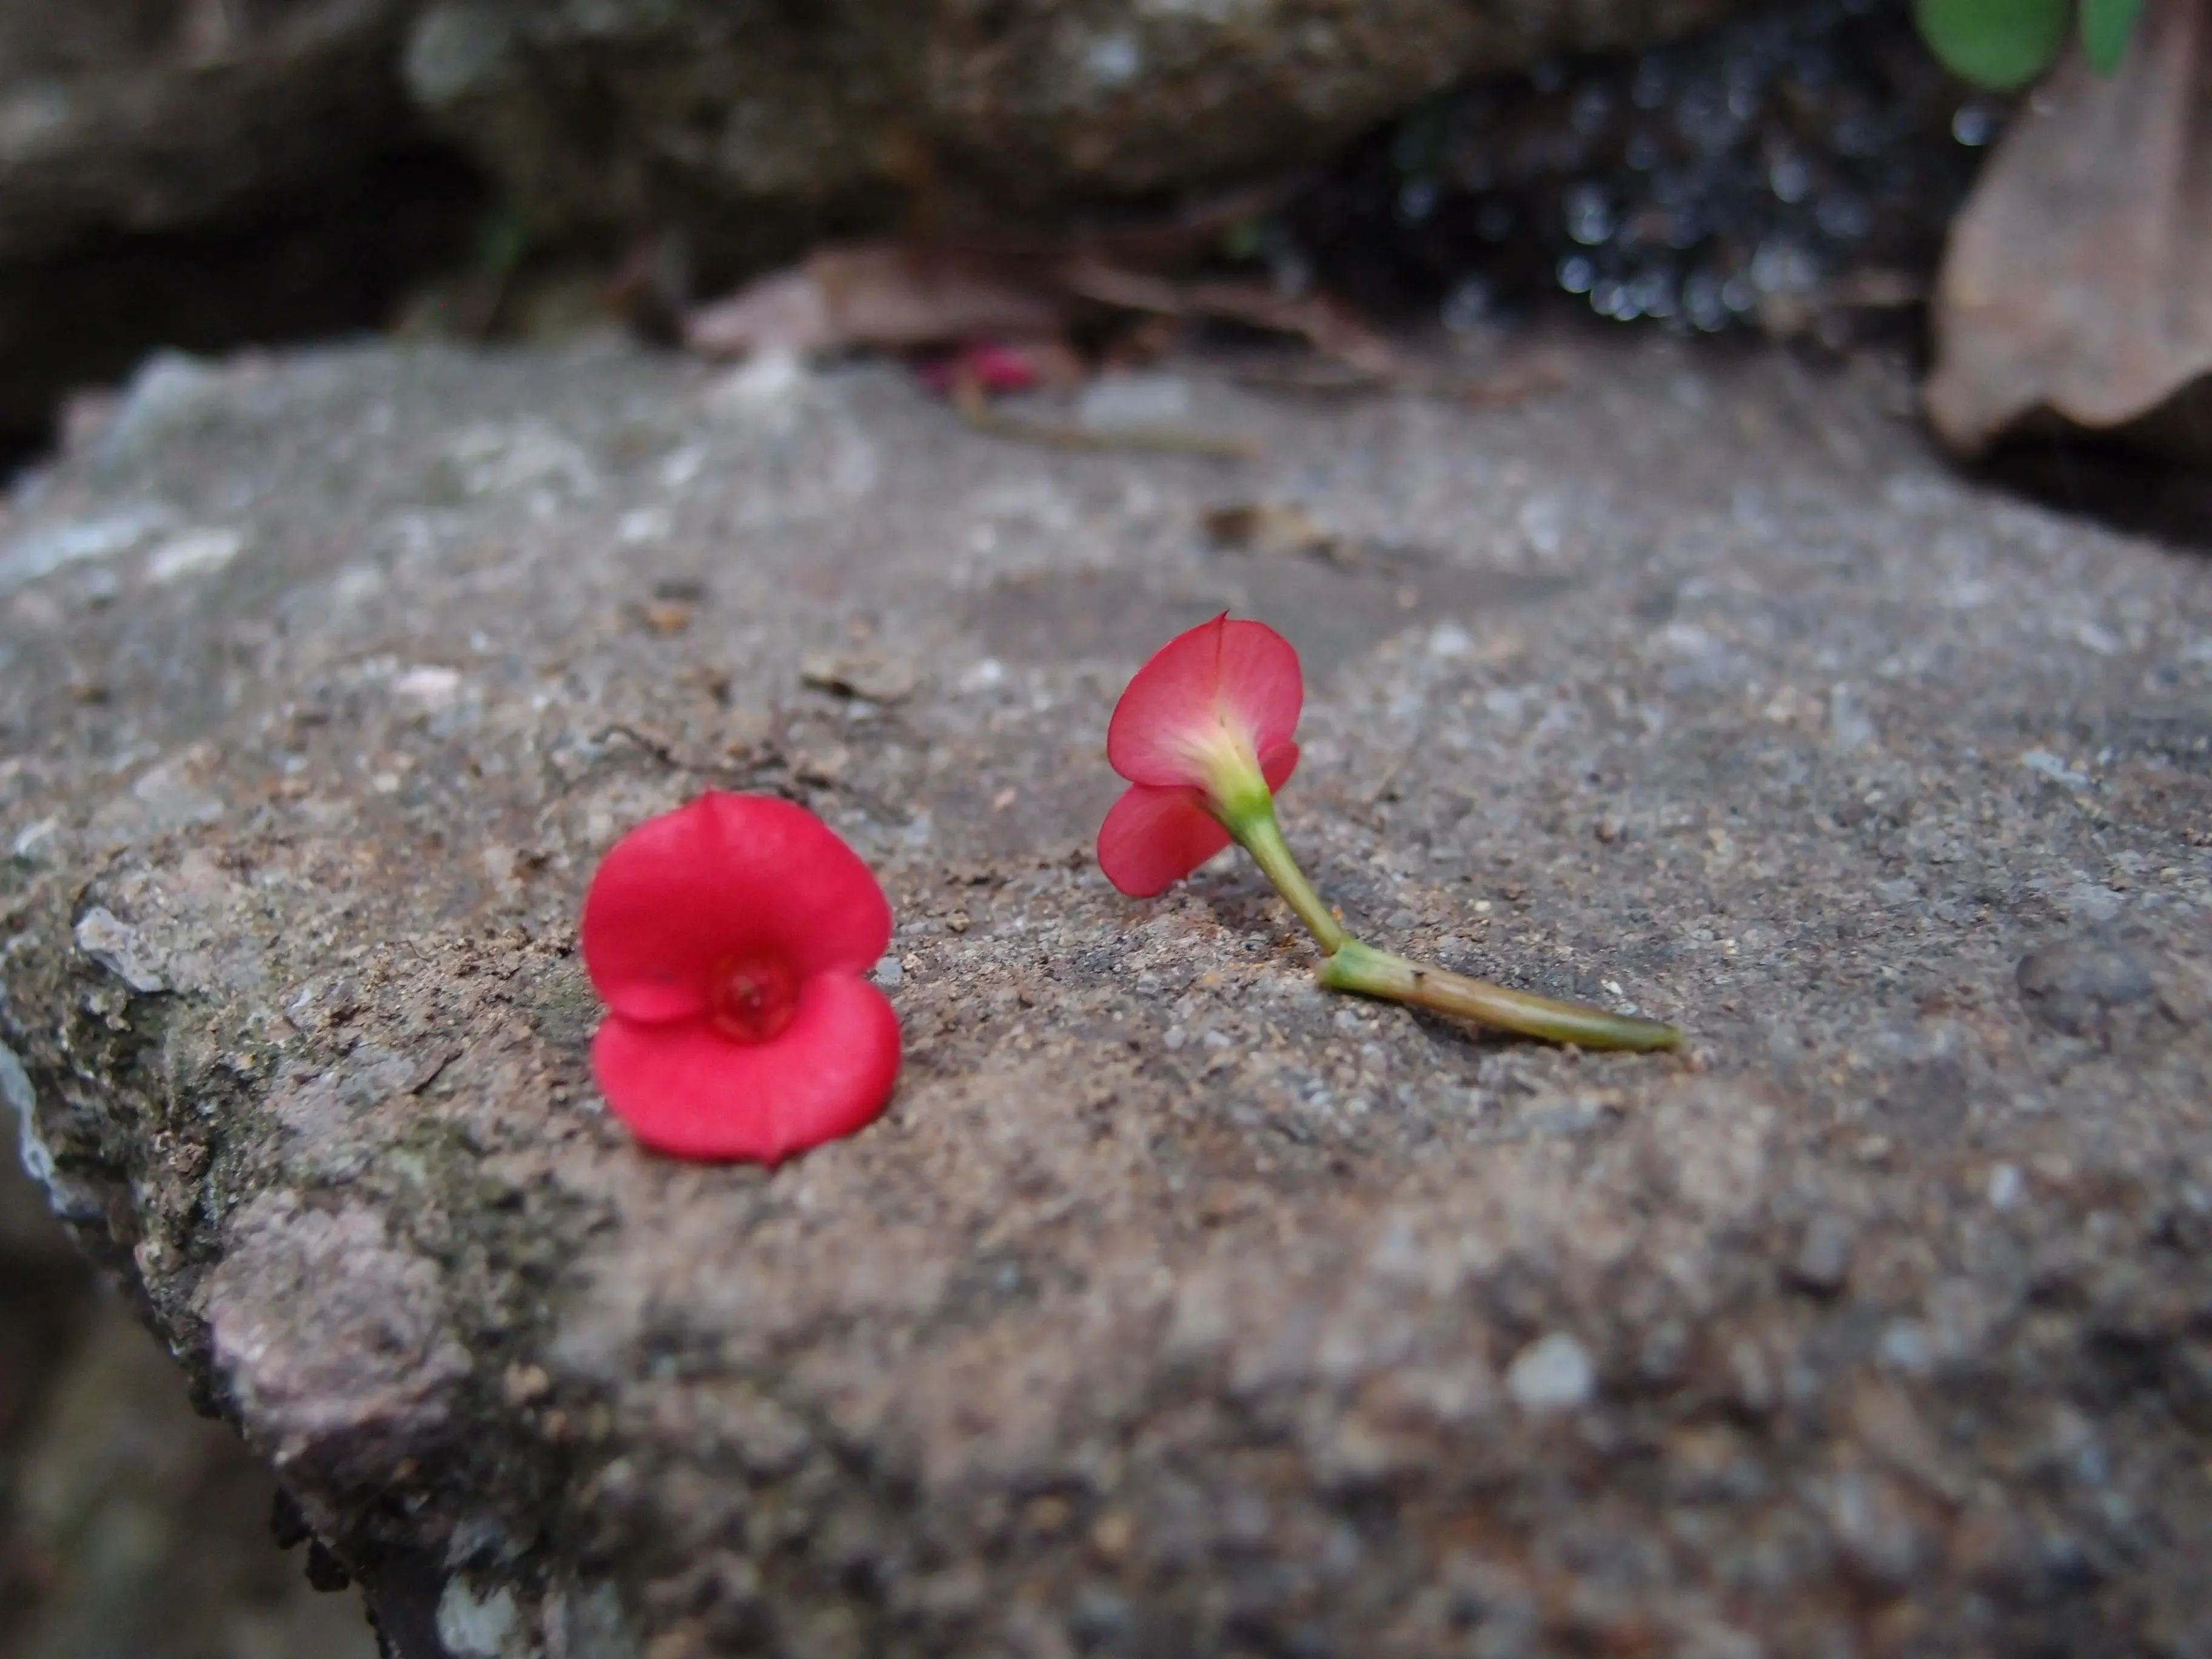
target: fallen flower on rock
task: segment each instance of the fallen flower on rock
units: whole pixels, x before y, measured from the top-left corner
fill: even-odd
[[[1407,1004],[1528,1036],[1593,1048],[1653,1050],[1679,1047],[1682,1035],[1673,1026],[1510,989],[1376,950],[1352,939],[1299,869],[1275,821],[1273,795],[1291,776],[1299,755],[1293,737],[1303,700],[1302,672],[1294,647],[1264,623],[1229,619],[1225,613],[1170,641],[1136,673],[1116,705],[1107,732],[1109,763],[1130,784],[1103,823],[1097,848],[1101,868],[1116,887],[1131,896],[1152,897],[1234,841],[1249,853],[1324,951],[1318,979],[1328,988]]]
[[[586,969],[608,1012],[592,1042],[592,1071],[611,1108],[645,1146],[684,1158],[771,1163],[863,1127],[887,1104],[899,1066],[900,1034],[894,1010],[866,975],[887,948],[893,924],[888,902],[867,866],[825,824],[802,807],[775,798],[713,791],[629,831],[602,860],[585,899],[580,933]]]

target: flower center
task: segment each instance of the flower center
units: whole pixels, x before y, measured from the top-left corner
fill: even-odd
[[[746,1044],[765,1042],[782,1033],[798,1012],[799,984],[788,964],[779,956],[759,955],[731,958],[717,967],[711,978],[708,1010],[709,1020],[721,1035]]]

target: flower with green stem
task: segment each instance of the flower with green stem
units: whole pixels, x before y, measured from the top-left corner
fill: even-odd
[[[1293,774],[1299,754],[1293,736],[1303,700],[1302,672],[1294,647],[1264,623],[1230,619],[1225,613],[1171,640],[1138,672],[1117,703],[1108,730],[1108,760],[1129,785],[1101,827],[1097,848],[1100,866],[1117,889],[1134,897],[1158,895],[1233,842],[1245,849],[1309,931],[1323,953],[1318,980],[1328,988],[1407,1004],[1520,1034],[1589,1048],[1653,1050],[1679,1047],[1682,1035],[1672,1026],[1514,990],[1382,951],[1352,938],[1300,870],[1277,824],[1273,796]]]

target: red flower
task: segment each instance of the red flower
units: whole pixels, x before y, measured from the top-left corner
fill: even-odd
[[[966,343],[950,352],[922,362],[916,372],[926,388],[940,395],[950,395],[963,381],[990,395],[1036,390],[1044,378],[1034,355],[1020,346],[985,340]]]
[[[1101,868],[1121,891],[1139,898],[1156,895],[1231,843],[1230,823],[1271,808],[1271,793],[1289,780],[1299,756],[1292,737],[1304,698],[1297,653],[1283,637],[1261,623],[1230,620],[1225,613],[1170,641],[1137,672],[1115,707],[1108,732],[1109,763],[1131,784],[1101,826],[1097,851]]]
[[[863,975],[887,948],[893,922],[886,898],[866,865],[826,824],[799,805],[769,797],[711,792],[624,835],[599,865],[584,902],[580,936],[586,970],[609,1012],[592,1043],[592,1070],[611,1107],[645,1145],[682,1157],[771,1163],[860,1128],[887,1103],[899,1065],[900,1030],[890,1003]]]

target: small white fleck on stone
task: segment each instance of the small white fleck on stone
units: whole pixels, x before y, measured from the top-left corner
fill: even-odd
[[[349,567],[339,573],[333,584],[331,592],[333,602],[339,610],[349,611],[375,599],[386,586],[383,573],[373,565],[362,564]]]
[[[1090,43],[1084,52],[1084,67],[1095,83],[1103,88],[1117,88],[1133,82],[1142,70],[1142,51],[1136,40],[1127,34],[1117,33],[1103,36]]]
[[[894,954],[887,954],[877,963],[872,972],[872,976],[877,985],[884,989],[896,989],[902,981],[902,967],[900,958]]]
[[[48,816],[26,827],[15,836],[11,848],[12,856],[19,861],[31,862],[37,857],[39,848],[59,830],[62,821],[57,817]]]
[[[142,503],[94,518],[70,521],[27,532],[0,547],[0,593],[6,593],[77,561],[106,557],[131,550],[167,526],[173,520],[173,511],[158,503]]]
[[[144,995],[166,990],[165,980],[141,957],[142,945],[137,933],[104,907],[95,906],[87,910],[76,924],[73,938],[79,952],[124,981],[130,988]]]
[[[1455,623],[1447,622],[1437,625],[1430,634],[1427,648],[1432,656],[1445,659],[1464,657],[1472,648],[1474,641],[1467,629]]]
[[[1873,743],[1876,735],[1875,725],[1856,700],[1848,685],[1838,684],[1832,689],[1829,703],[1829,735],[1832,747],[1838,752],[1849,753]]]
[[[663,486],[671,489],[682,489],[697,478],[704,468],[706,459],[704,452],[696,445],[688,445],[671,453],[664,459],[659,469],[659,480]]]
[[[1526,1346],[1513,1361],[1505,1376],[1509,1391],[1516,1403],[1529,1413],[1570,1409],[1585,1404],[1594,1392],[1595,1380],[1593,1364],[1586,1350],[1573,1335],[1556,1331]]]
[[[1881,1360],[1890,1369],[1910,1375],[1924,1375],[1932,1366],[1934,1358],[1925,1327],[1912,1320],[1895,1320],[1887,1328],[1877,1346]]]
[[[2124,649],[2124,641],[2111,630],[2096,623],[2084,620],[2074,629],[2074,637],[2084,647],[2100,655],[2107,656],[2116,655]]]
[[[481,1595],[458,1576],[447,1583],[437,1607],[436,1621],[438,1638],[454,1659],[501,1659],[519,1623],[519,1610],[512,1590],[502,1588]]]
[[[671,532],[672,524],[670,514],[664,509],[657,507],[642,507],[624,514],[617,524],[617,541],[623,546],[637,546],[665,539]]]
[[[781,347],[760,351],[727,375],[709,392],[709,404],[720,413],[764,412],[789,403],[805,386],[809,371],[798,352]]]
[[[2021,764],[2043,776],[2071,787],[2086,787],[2091,781],[2086,775],[2069,767],[2061,757],[2044,750],[2030,750],[2020,757]]]
[[[148,556],[146,579],[155,584],[165,585],[189,578],[209,575],[229,565],[245,548],[246,538],[240,531],[226,527],[202,527],[186,530],[162,543]]]
[[[409,668],[394,678],[392,688],[395,696],[434,708],[451,702],[459,690],[462,678],[457,670],[441,665],[419,665]]]
[[[1990,1169],[1987,1180],[1986,1196],[1992,1207],[2002,1211],[2012,1207],[2022,1195],[2024,1183],[2021,1170],[2012,1164],[2000,1163]]]
[[[960,691],[971,693],[991,689],[1001,684],[1006,677],[1003,665],[994,658],[984,658],[973,664],[960,675],[957,684]]]
[[[1560,552],[1564,539],[1565,515],[1561,502],[1553,495],[1538,495],[1525,502],[1517,517],[1517,525],[1530,550],[1547,557]]]

